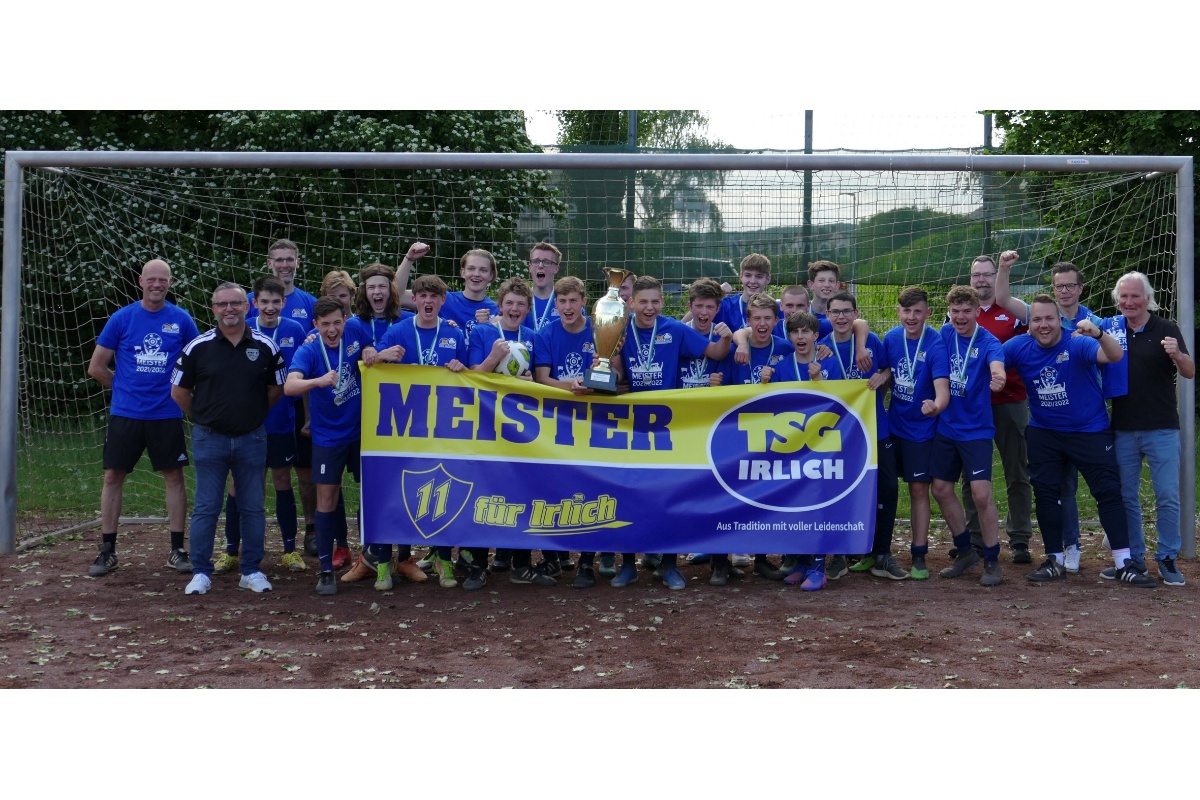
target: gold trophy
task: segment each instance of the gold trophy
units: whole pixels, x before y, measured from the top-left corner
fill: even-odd
[[[594,342],[599,360],[597,367],[585,369],[583,385],[599,392],[613,393],[617,392],[617,374],[611,370],[610,360],[620,351],[628,327],[628,308],[619,293],[621,284],[632,272],[622,269],[606,267],[604,271],[610,284],[606,295],[598,299],[593,307],[592,320]]]

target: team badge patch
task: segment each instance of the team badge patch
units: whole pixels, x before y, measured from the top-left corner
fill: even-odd
[[[403,470],[401,477],[401,492],[407,516],[414,527],[423,538],[429,539],[446,529],[465,508],[470,498],[474,484],[457,478],[449,474],[440,462],[436,467],[421,471]]]
[[[257,361],[260,355],[260,351],[256,348],[251,348],[246,350],[246,355],[249,360],[253,362]]]

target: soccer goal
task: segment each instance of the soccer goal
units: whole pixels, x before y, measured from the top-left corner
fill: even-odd
[[[1193,178],[1191,158],[818,153],[346,153],[50,152],[10,151],[6,154],[3,244],[3,315],[0,336],[0,554],[50,533],[98,525],[107,395],[85,372],[99,329],[114,310],[139,298],[136,276],[147,259],[164,258],[174,271],[173,302],[190,311],[202,330],[211,325],[208,297],[218,281],[233,280],[248,286],[265,268],[267,246],[278,237],[297,241],[302,262],[296,283],[315,294],[326,271],[343,268],[353,275],[375,260],[394,266],[416,238],[433,245],[418,270],[440,274],[457,289],[459,255],[473,247],[485,247],[498,257],[498,278],[524,273],[529,244],[548,239],[564,250],[562,274],[579,275],[598,291],[604,265],[661,277],[672,312],[681,312],[687,285],[701,276],[736,283],[738,261],[750,251],[771,258],[773,291],[806,280],[807,264],[820,258],[836,262],[872,328],[881,333],[893,325],[896,293],[906,285],[924,284],[937,299],[953,284],[966,283],[972,257],[1015,248],[1020,254],[1012,293],[1026,298],[1047,288],[1050,264],[1069,259],[1087,276],[1083,304],[1105,317],[1117,313],[1110,295],[1116,276],[1135,268],[1149,275],[1164,315],[1178,321],[1193,355]],[[1179,382],[1183,447],[1181,491],[1184,556],[1195,554],[1195,447],[1194,382]],[[156,520],[164,515],[162,482],[144,461],[126,482],[124,513],[129,520]]]

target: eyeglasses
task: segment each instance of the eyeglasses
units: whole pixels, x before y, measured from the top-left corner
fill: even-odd
[[[1080,283],[1064,283],[1060,284],[1055,284],[1052,288],[1056,291],[1073,291],[1079,289],[1081,285]]]
[[[528,262],[530,266],[541,267],[558,266],[560,262],[547,259],[532,259]]]
[[[833,310],[827,310],[827,316],[834,317],[840,317],[849,316],[854,313],[854,309],[841,309]]]
[[[978,273],[972,273],[971,276],[973,278],[989,278],[993,277],[998,273],[994,272],[982,272]]]
[[[246,301],[238,300],[234,301],[213,301],[213,307],[217,309],[234,309],[239,308],[244,305]]]

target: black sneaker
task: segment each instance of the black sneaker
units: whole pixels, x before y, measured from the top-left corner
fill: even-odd
[[[1156,588],[1157,582],[1147,575],[1145,567],[1134,561],[1126,559],[1124,568],[1116,571],[1115,580],[1126,583],[1139,588],[1146,588],[1151,589]]]
[[[730,579],[730,564],[723,562],[714,564],[712,570],[712,574],[709,581],[710,585],[717,586],[723,586],[727,585]]]
[[[781,561],[780,570],[782,572],[786,575],[791,573],[797,568],[799,561],[799,557],[795,555],[785,555]]]
[[[315,532],[306,531],[303,541],[303,548],[305,553],[310,556],[315,557],[318,555],[317,550]]]
[[[1065,579],[1066,573],[1065,567],[1052,558],[1048,557],[1044,563],[1036,570],[1026,575],[1027,579],[1034,582],[1045,582],[1062,579]]]
[[[595,574],[593,568],[585,564],[580,564],[573,581],[573,588],[582,589],[592,588],[595,584]]]
[[[556,586],[558,582],[553,578],[530,566],[515,568],[509,573],[509,579],[510,583],[521,585]]]
[[[186,550],[180,549],[173,549],[169,555],[167,561],[167,565],[176,571],[182,573],[192,573],[192,563]]]
[[[492,559],[489,570],[495,573],[500,573],[509,571],[511,567],[511,562],[508,550],[502,550],[498,549]]]
[[[321,571],[319,575],[318,583],[316,587],[317,594],[327,596],[337,594],[337,582],[334,572],[330,571]]]
[[[486,571],[481,568],[472,568],[463,584],[463,590],[472,591],[482,589],[486,582]]]
[[[773,581],[782,581],[786,575],[780,570],[775,568],[769,561],[763,560],[755,560],[753,568],[754,575]]]
[[[90,577],[102,577],[117,569],[118,565],[118,561],[115,552],[115,546],[107,543],[101,543],[99,546],[99,554],[89,569],[88,573]]]
[[[558,563],[561,570],[568,571],[576,569],[576,562],[571,559],[569,553],[561,553],[558,559]]]
[[[1011,548],[1012,557],[1011,559],[1013,564],[1031,564],[1032,560],[1030,552],[1027,545],[1021,544],[1014,544]]]
[[[562,568],[558,559],[544,559],[536,566],[536,571],[553,579],[557,579],[562,573]]]

